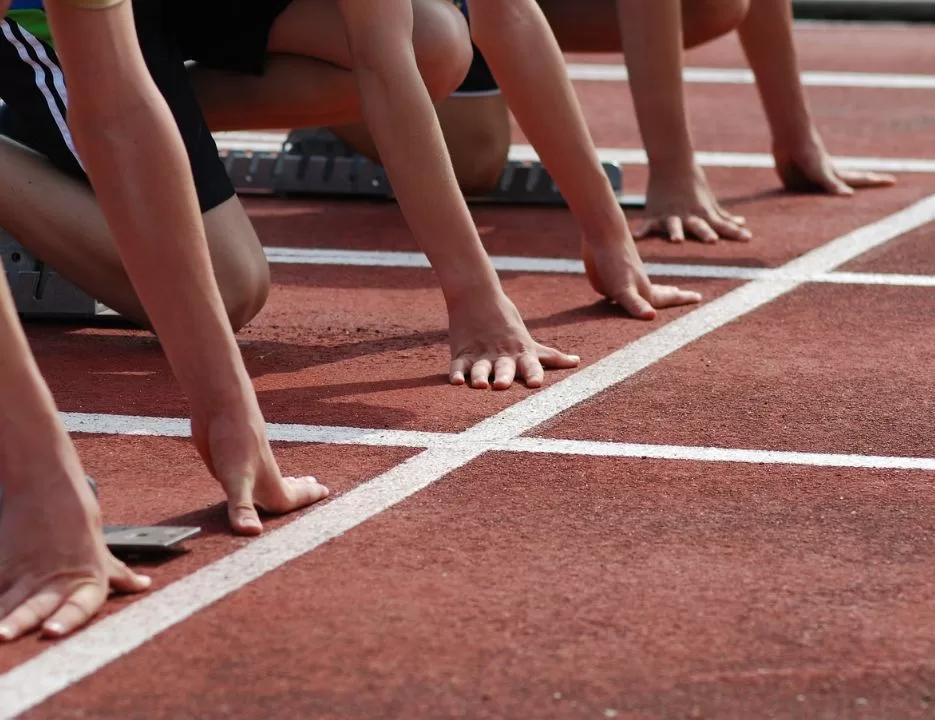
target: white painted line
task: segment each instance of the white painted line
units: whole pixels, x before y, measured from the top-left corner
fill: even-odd
[[[514,439],[495,448],[500,451],[582,456],[632,458],[723,463],[745,463],[771,465],[775,464],[799,466],[935,471],[935,458],[929,458],[779,451],[624,443],[608,442],[595,442],[524,437]]]
[[[810,280],[815,282],[862,285],[876,285],[910,287],[935,287],[935,276],[888,273],[862,273],[838,271],[814,276]]]
[[[722,463],[776,464],[806,466],[935,471],[935,458],[908,457],[765,450],[587,441],[536,437],[518,437],[507,441],[485,444],[485,451],[566,455],[596,457],[635,458]],[[465,447],[476,441],[464,440],[459,433],[440,433],[329,426],[281,425],[269,424],[271,439],[282,442],[439,449]],[[60,413],[69,432],[129,436],[153,436],[190,437],[189,421],[185,419],[74,413]]]
[[[581,371],[525,399],[460,434],[455,442],[445,447],[433,447],[342,496],[303,515],[236,552],[92,625],[87,629],[0,676],[0,706],[3,719],[19,715],[126,654],[163,632],[253,581],[346,532],[409,497],[500,444],[515,439],[573,407],[610,388],[700,338],[799,287],[797,282],[754,281],[694,310]],[[814,274],[827,272],[909,230],[935,220],[935,195],[913,206],[842,237],[784,266],[782,270],[795,274]]]
[[[453,436],[448,433],[437,433],[399,430],[269,423],[267,427],[270,440],[277,442],[422,448],[449,444]],[[78,413],[60,413],[67,430],[72,433],[168,437],[190,437],[190,423],[187,419]]]
[[[703,278],[733,280],[792,281],[798,282],[867,285],[885,285],[915,287],[935,287],[935,276],[883,273],[830,272],[807,275],[792,275],[781,270],[736,266],[672,263],[646,263],[647,272],[653,277]],[[299,264],[362,267],[431,268],[428,259],[422,253],[384,251],[360,251],[333,249],[266,247],[265,253],[272,264]],[[584,275],[583,261],[570,259],[505,256],[491,256],[491,261],[498,272],[562,274]]]
[[[860,157],[836,157],[832,160],[838,168],[843,169],[885,172],[918,173],[935,173],[935,159]],[[742,169],[774,169],[774,160],[772,155],[763,153],[713,152],[700,151],[695,153],[696,161],[704,167],[716,167]],[[598,148],[598,154],[601,162],[623,165],[646,165],[648,161],[645,151],[641,149],[611,148]],[[509,155],[511,160],[522,161],[536,161],[539,157],[531,145],[512,145]]]
[[[800,74],[802,84],[806,87],[923,90],[935,90],[935,76],[922,74],[903,74],[817,71],[805,71]],[[712,84],[751,85],[755,83],[755,77],[750,69],[689,67],[683,71],[683,82],[690,84]],[[571,63],[567,65],[571,80],[624,82],[628,80],[627,68],[624,64]]]
[[[935,159],[915,158],[858,157],[844,156],[832,159],[838,168],[843,169],[901,173],[935,173]],[[702,151],[695,154],[697,161],[701,166],[743,169],[773,169],[774,163],[772,155],[765,153],[713,152]],[[263,133],[255,136],[251,133],[219,133],[214,136],[220,150],[274,152],[280,150],[287,136],[283,133]],[[602,147],[597,151],[602,162],[621,165],[646,165],[648,161],[645,150],[633,148],[616,148]],[[512,145],[508,158],[517,161],[537,161],[539,157],[531,145]]]

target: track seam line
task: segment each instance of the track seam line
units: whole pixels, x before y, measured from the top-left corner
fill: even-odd
[[[753,281],[667,324],[610,355],[460,433],[456,441],[445,447],[431,447],[324,505],[315,508],[227,556],[139,600],[0,676],[0,712],[8,719],[30,709],[259,578],[387,510],[506,441],[514,440],[575,406],[598,395],[698,339],[801,286],[800,282],[788,280],[779,282]],[[795,274],[826,273],[887,241],[935,219],[935,194],[894,214],[853,231],[784,265],[781,270]]]
[[[771,268],[705,264],[667,263],[644,263],[649,276],[666,277],[743,280],[793,280],[804,283],[815,283],[910,287],[935,287],[935,275],[887,273],[835,272],[793,275]],[[361,251],[325,248],[264,247],[265,254],[270,264],[384,268],[403,268],[430,269],[430,263],[424,254],[416,252],[394,251]],[[584,275],[585,271],[583,262],[577,259],[512,256],[491,256],[491,261],[498,272]]]

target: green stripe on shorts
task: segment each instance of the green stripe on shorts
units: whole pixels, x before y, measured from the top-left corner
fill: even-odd
[[[15,22],[21,27],[41,41],[52,47],[53,45],[52,37],[50,31],[46,14],[43,10],[31,9],[23,10],[12,10],[8,12],[6,17]]]

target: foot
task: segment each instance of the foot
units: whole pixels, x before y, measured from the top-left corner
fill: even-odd
[[[85,625],[104,605],[111,590],[122,592],[142,592],[152,584],[148,577],[136,574],[109,552],[103,536],[99,509],[82,473],[61,470],[58,479],[47,474],[28,483],[9,483],[8,487],[22,488],[17,492],[9,492],[0,505],[0,642],[9,642],[37,629],[46,637],[62,637]]]
[[[227,494],[229,519],[234,532],[244,535],[258,535],[264,530],[258,511],[273,514],[285,514],[311,505],[328,497],[330,491],[313,477],[283,477],[271,449],[263,420],[258,408],[248,411],[249,405],[243,402],[240,407],[223,411],[216,410],[203,420],[192,419],[193,437],[197,448],[208,468]]]

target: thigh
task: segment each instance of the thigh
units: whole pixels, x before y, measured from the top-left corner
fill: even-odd
[[[342,15],[337,0],[292,0],[273,23],[269,36],[268,52],[281,53],[311,57],[345,69],[350,69],[352,65],[351,56]]]
[[[564,52],[621,52],[622,45],[616,0],[537,0]]]

